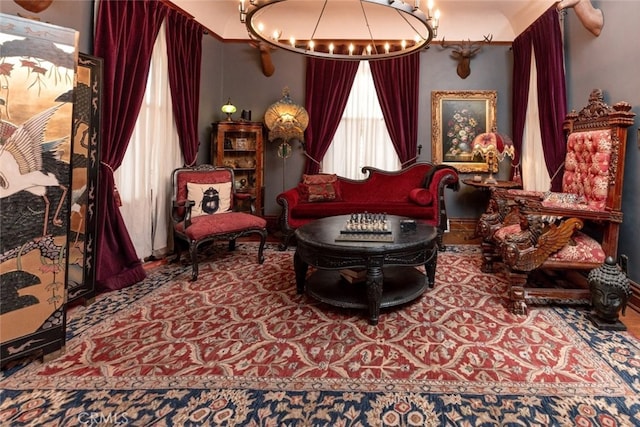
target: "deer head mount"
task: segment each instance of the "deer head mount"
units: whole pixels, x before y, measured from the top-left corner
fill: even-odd
[[[250,42],[249,42],[251,46],[258,49],[260,54],[260,58],[261,68],[263,73],[266,77],[270,77],[274,72],[275,68],[272,61],[271,52],[276,49],[269,44],[264,41],[253,38]]]
[[[445,49],[450,48],[454,50],[450,56],[458,61],[457,70],[458,76],[465,80],[470,74],[470,62],[472,57],[481,50],[482,46],[491,42],[493,37],[492,34],[484,36],[484,41],[479,41],[471,42],[471,40],[466,41],[456,44],[446,44],[445,39],[442,38],[441,49]]]

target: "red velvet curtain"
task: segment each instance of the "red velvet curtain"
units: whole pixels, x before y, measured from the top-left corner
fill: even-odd
[[[169,80],[172,96],[173,112],[184,159],[186,165],[194,165],[197,159],[199,142],[198,137],[198,122],[202,45],[203,28],[200,24],[178,11],[171,9],[168,13],[166,24]]]
[[[103,104],[101,138],[101,164],[99,175],[98,201],[99,205],[98,216],[97,249],[98,256],[96,260],[97,288],[103,290],[115,290],[131,285],[145,278],[146,274],[136,253],[119,210],[117,191],[115,187],[113,173],[121,164],[136,122],[146,86],[153,47],[161,24],[166,15],[167,7],[161,3],[153,0],[126,1],[112,0],[101,0],[98,6],[93,54],[103,58]]]
[[[305,173],[312,174],[319,172],[320,163],[332,141],[342,116],[354,81],[358,66],[358,61],[340,61],[307,57],[305,107],[309,116],[309,123],[305,135],[305,146],[307,154],[312,158],[307,160],[305,167]]]
[[[551,190],[556,191],[561,190],[562,173],[556,173],[563,163],[566,152],[566,143],[562,127],[567,112],[566,101],[566,90],[564,70],[562,36],[557,9],[553,5],[526,30],[514,40],[513,48],[514,52],[514,75],[513,84],[514,108],[513,121],[514,143],[516,150],[521,151],[526,111],[526,103],[514,97],[524,95],[523,99],[527,100],[531,59],[531,49],[532,45],[536,56],[539,114],[539,119],[546,167],[550,177],[555,176],[551,184]]]
[[[403,167],[415,162],[417,155],[418,111],[419,85],[419,52],[407,56],[377,61],[370,61],[370,66],[377,95],[391,139]]]
[[[512,46],[514,61],[513,65],[512,114],[512,138],[515,150],[515,157],[513,161],[514,166],[520,164],[520,159],[522,151],[524,129],[525,125],[528,100],[529,85],[531,61],[532,61],[530,37],[522,35],[514,39]]]

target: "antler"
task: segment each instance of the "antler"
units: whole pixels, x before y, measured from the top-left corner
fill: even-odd
[[[450,48],[454,48],[458,50],[462,50],[463,48],[464,47],[460,44],[446,44],[445,38],[444,37],[442,38],[441,47],[443,49]]]
[[[459,44],[455,44],[451,45],[446,43],[444,37],[442,38],[441,49],[452,48],[453,50],[452,57],[458,61],[457,74],[464,79],[470,74],[470,59],[481,49],[483,45],[491,42],[493,37],[492,33],[484,36],[484,40],[482,41],[473,42],[469,39]]]

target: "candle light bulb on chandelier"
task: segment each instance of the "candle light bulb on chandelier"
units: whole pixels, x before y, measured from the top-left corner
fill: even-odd
[[[427,4],[418,0],[371,0],[345,1],[309,0],[305,1],[285,0],[239,0],[241,19],[245,24],[251,39],[265,42],[277,48],[281,48],[292,52],[320,58],[350,60],[377,60],[407,55],[427,47],[436,34],[438,20],[434,21],[432,15],[434,11],[439,15],[434,6],[434,0],[428,0],[429,14],[427,15]],[[349,16],[354,18],[343,31],[344,22],[335,17]],[[327,33],[326,28],[340,29],[337,33]],[[386,28],[394,28],[391,38],[387,33]],[[315,3],[323,4],[317,9]],[[364,22],[361,27],[355,22]],[[362,19],[355,19],[360,14]],[[424,11],[419,8],[425,7]]]

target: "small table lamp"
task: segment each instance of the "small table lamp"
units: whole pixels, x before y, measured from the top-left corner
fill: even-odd
[[[221,110],[226,114],[227,114],[227,121],[231,121],[231,115],[237,111],[236,107],[232,104],[231,103],[230,98],[229,98],[227,103],[222,106]]]
[[[496,184],[497,182],[493,175],[493,173],[498,171],[498,162],[502,161],[506,155],[512,158],[515,156],[515,150],[512,141],[507,137],[501,134],[494,132],[481,133],[473,139],[472,146],[472,153],[475,157],[478,153],[487,163],[489,171],[489,175],[484,182],[488,184]]]

